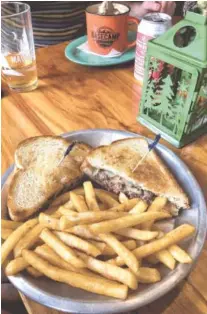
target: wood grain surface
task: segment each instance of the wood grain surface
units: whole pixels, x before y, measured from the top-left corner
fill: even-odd
[[[3,83],[4,96],[2,100],[2,173],[13,163],[15,148],[20,141],[31,136],[51,134],[60,134],[64,132],[92,128],[107,128],[131,131],[153,138],[154,134],[136,121],[141,93],[141,88],[133,76],[133,63],[107,68],[89,68],[69,62],[64,56],[65,43],[55,46],[39,49],[37,53],[37,60],[39,80],[39,86],[36,90],[29,93],[19,94],[12,92]],[[207,244],[206,244],[193,272],[182,284],[168,294],[157,301],[133,313],[139,314],[207,314]],[[200,184],[207,200],[207,135],[205,135],[182,149],[177,149],[165,141],[161,141],[176,153],[190,168]],[[27,309],[29,314],[60,314],[60,312],[42,306],[30,300],[22,295],[22,299]]]

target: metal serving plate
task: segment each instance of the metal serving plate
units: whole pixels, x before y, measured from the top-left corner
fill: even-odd
[[[189,223],[195,226],[197,231],[195,236],[181,244],[187,249],[193,259],[194,263],[189,265],[179,264],[173,271],[169,271],[164,267],[159,268],[163,276],[162,281],[151,285],[139,285],[139,290],[134,292],[130,291],[128,300],[122,301],[90,293],[83,290],[71,287],[65,284],[57,283],[45,278],[41,278],[35,279],[26,274],[22,274],[15,276],[10,276],[9,279],[17,289],[30,298],[39,303],[55,309],[71,313],[118,313],[133,310],[152,302],[165,294],[176,286],[183,278],[187,276],[195,263],[202,249],[205,240],[207,224],[206,221],[206,206],[202,192],[197,182],[192,174],[183,162],[170,150],[163,145],[159,144],[156,149],[157,152],[169,167],[183,188],[191,199],[191,209],[182,211],[179,216],[172,220],[167,224],[167,228],[185,223]],[[112,130],[96,129],[94,130],[86,130],[75,132],[65,133],[63,137],[70,140],[78,140],[89,144],[95,147],[101,145],[109,144],[114,141],[119,139],[139,136],[139,135],[127,132]],[[14,168],[10,167],[4,175],[2,179],[2,206],[3,216],[7,213],[6,203],[9,180],[9,176]]]

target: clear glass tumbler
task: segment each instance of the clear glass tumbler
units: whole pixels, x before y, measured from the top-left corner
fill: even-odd
[[[31,19],[30,6],[20,2],[2,2],[1,5],[1,65],[3,78],[12,90],[19,92],[25,92],[30,91],[36,88],[38,83],[37,76],[36,62]]]

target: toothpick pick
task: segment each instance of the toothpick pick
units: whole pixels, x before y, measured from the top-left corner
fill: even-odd
[[[154,148],[157,144],[159,141],[161,137],[161,136],[159,133],[157,136],[156,134],[155,140],[150,144],[148,144],[148,147],[149,149],[145,154],[139,161],[135,167],[132,171],[133,172],[138,168],[141,163],[145,160],[152,149],[154,149]]]
[[[69,154],[77,142],[78,141],[73,141],[68,147],[64,154],[59,162],[57,166],[61,166],[60,165],[68,154]]]

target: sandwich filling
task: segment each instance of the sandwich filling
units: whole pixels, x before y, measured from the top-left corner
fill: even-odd
[[[88,168],[88,175],[93,178],[93,179],[107,190],[115,193],[116,194],[120,194],[118,193],[123,192],[125,194],[130,198],[135,198],[137,197],[148,202],[150,202],[154,199],[155,195],[155,194],[149,191],[143,189],[137,185],[107,170],[97,169],[93,168],[95,169],[90,168],[90,171]]]

